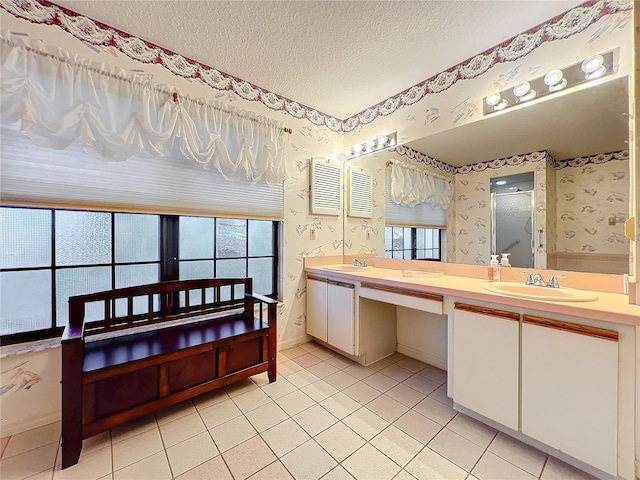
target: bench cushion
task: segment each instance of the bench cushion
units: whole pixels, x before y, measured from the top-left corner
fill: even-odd
[[[262,330],[268,329],[268,325],[255,318],[247,320],[241,313],[227,317],[186,324],[173,327],[144,332],[85,343],[83,372],[88,373],[156,356],[167,355],[182,350]]]

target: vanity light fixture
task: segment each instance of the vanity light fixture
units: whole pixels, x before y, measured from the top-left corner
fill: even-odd
[[[504,180],[500,180],[495,182],[495,185],[502,186],[502,185],[506,185],[507,182]]]
[[[588,57],[582,62],[581,67],[582,70],[585,74],[585,79],[589,80],[598,78],[606,73],[606,68],[604,65],[604,57],[601,55],[595,55]]]
[[[344,155],[348,159],[375,152],[384,150],[395,146],[397,142],[397,132],[384,135],[380,135],[374,138],[365,140],[362,143],[356,144],[352,147],[345,150]]]
[[[536,97],[536,91],[532,89],[529,82],[523,81],[515,86],[513,89],[513,93],[515,96],[517,102],[522,102],[530,100]]]
[[[494,110],[502,110],[508,105],[508,101],[506,99],[502,99],[500,93],[495,93],[486,97],[485,100],[486,104],[494,108]]]
[[[563,89],[567,86],[568,82],[564,77],[562,71],[558,69],[549,71],[545,76],[544,79],[545,86],[546,84],[549,92],[553,92],[558,91]]]

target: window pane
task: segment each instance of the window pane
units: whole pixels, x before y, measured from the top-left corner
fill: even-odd
[[[425,247],[425,229],[420,228],[416,228],[416,248],[419,249],[424,249]],[[430,235],[429,230],[426,230],[427,234]]]
[[[401,250],[394,250],[392,253],[392,258],[397,259],[402,259],[403,257],[403,251]]]
[[[144,285],[159,282],[159,264],[152,264],[150,265],[136,265],[116,266],[115,272],[116,278],[116,288],[121,288]],[[133,298],[133,314],[137,314],[148,313],[148,296]],[[116,312],[117,316],[127,316],[127,303],[125,299],[116,300]],[[154,311],[159,310],[159,306],[158,295],[154,300]]]
[[[434,247],[433,242],[433,230],[429,229],[430,230],[427,230],[425,246],[425,248],[432,248]]]
[[[273,271],[273,258],[260,258],[258,259],[249,259],[248,276],[253,278],[253,291],[260,294],[269,295],[273,293],[273,283],[272,279]]]
[[[425,251],[423,250],[417,250],[416,253],[416,258],[418,259],[422,259],[426,258],[425,255]]]
[[[181,216],[179,219],[179,259],[188,259],[213,258],[214,252],[214,241],[215,219],[211,218]]]
[[[245,220],[233,219],[217,219],[216,224],[217,231],[216,244],[217,258],[244,257],[247,255],[246,242],[246,235],[247,237],[246,226],[247,222]]]
[[[403,231],[404,239],[404,249],[411,249],[412,247],[411,228],[404,228],[404,233]]]
[[[111,289],[111,267],[86,267],[82,268],[69,268],[57,270],[56,275],[56,321],[58,326],[65,326],[68,322],[68,300],[70,296],[85,294],[104,291]],[[86,305],[85,320],[90,321],[104,318],[104,306],[103,302],[97,302]]]
[[[411,250],[405,250],[403,253],[403,258],[406,259],[412,259],[412,255]]]
[[[214,278],[214,262],[212,261],[195,261],[179,262],[179,268],[180,272],[179,277],[180,280],[210,279]],[[189,292],[189,299],[190,305],[200,304],[202,301],[201,290],[194,290]],[[206,296],[206,302],[213,302],[213,289],[207,289],[205,294]],[[181,292],[180,305],[181,307],[185,306],[184,295]]]
[[[0,208],[0,268],[17,268],[51,266],[51,212],[47,210],[42,210],[15,208]]]
[[[96,264],[111,263],[111,217],[110,213],[94,212],[66,211],[55,211],[55,234],[56,248],[55,257],[57,266]]]
[[[273,249],[273,222],[268,221],[248,220],[249,238],[249,256],[270,256],[274,254]]]
[[[393,227],[385,227],[385,250],[391,250],[393,245],[392,241],[393,235]]]
[[[400,250],[402,249],[404,244],[403,229],[401,228],[393,228],[393,250]]]
[[[41,270],[37,271],[7,272],[0,273],[0,319],[0,334],[5,335],[35,330],[50,328],[52,323],[51,314],[51,292],[52,288],[51,275],[51,270]]]
[[[115,214],[115,263],[155,261],[159,261],[159,215],[129,214]]]
[[[218,260],[216,267],[216,278],[241,278],[247,276],[246,267],[246,261],[243,259],[238,259],[234,260]]]

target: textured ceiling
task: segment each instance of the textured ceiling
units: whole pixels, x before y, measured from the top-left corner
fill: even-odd
[[[495,45],[582,3],[574,0],[515,1],[511,0],[449,1],[239,1],[55,0],[57,4],[306,105],[341,119],[347,118]]]

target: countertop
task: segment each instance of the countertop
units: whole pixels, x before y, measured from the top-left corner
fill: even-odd
[[[364,281],[417,291],[434,293],[468,299],[495,303],[505,306],[509,306],[598,320],[613,323],[640,326],[640,306],[628,304],[628,296],[621,294],[597,292],[598,300],[585,302],[565,302],[531,299],[515,298],[502,295],[485,290],[481,285],[488,280],[458,276],[448,275],[432,278],[403,277],[401,270],[377,267],[373,267],[362,271],[336,271],[323,268],[331,265],[322,266],[305,266],[305,272],[319,276],[345,279],[355,281]]]

